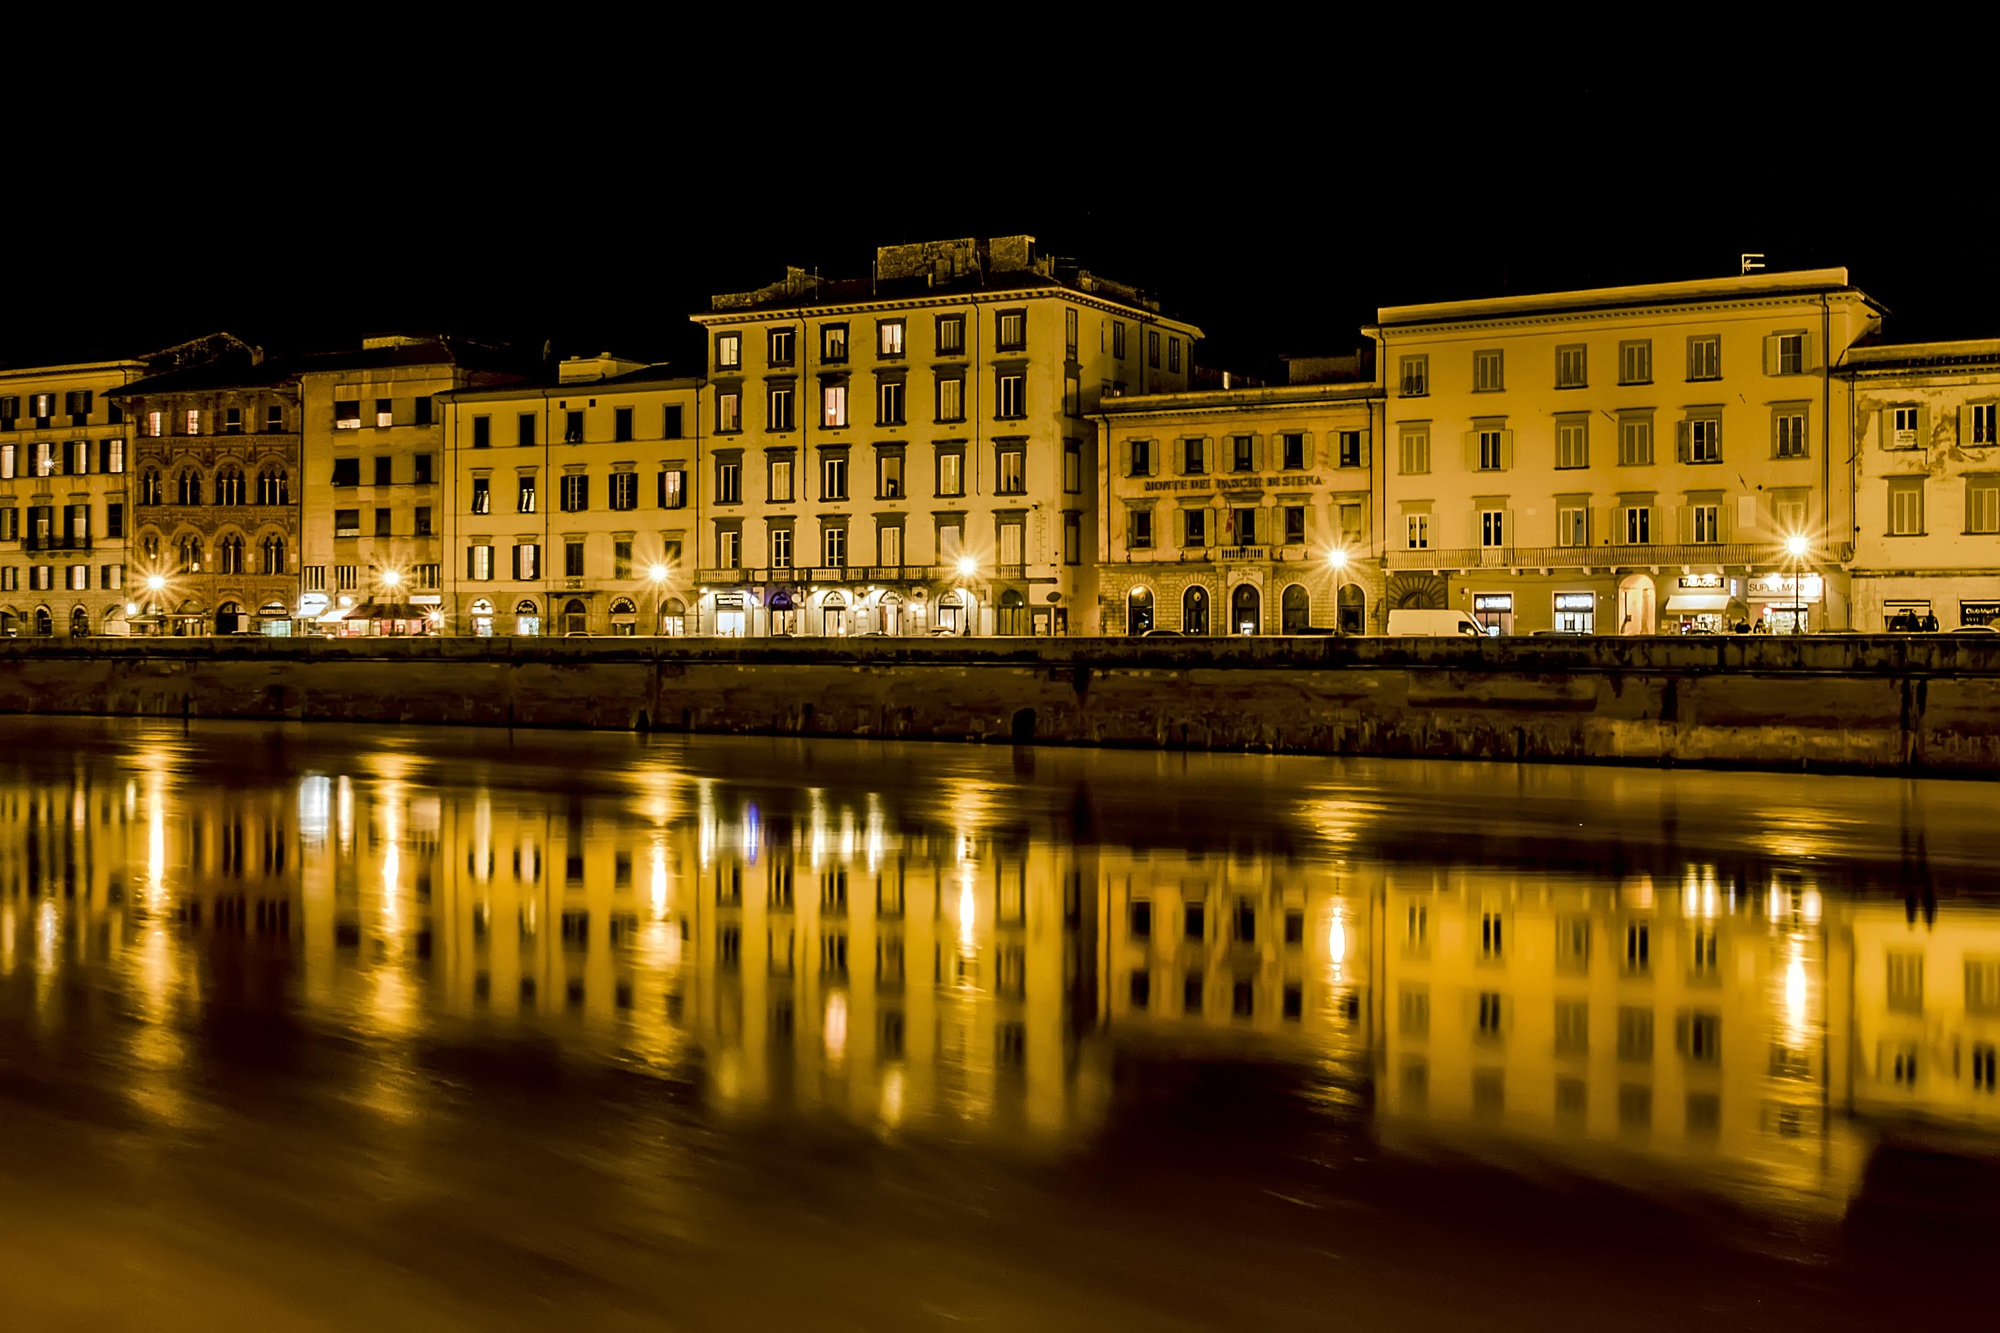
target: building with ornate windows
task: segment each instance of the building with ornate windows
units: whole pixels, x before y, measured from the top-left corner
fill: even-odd
[[[1383,445],[1388,606],[1462,609],[1499,634],[1538,631],[1649,633],[1753,624],[1775,630],[1849,625],[1846,566],[1854,552],[1856,521],[1845,449],[1850,408],[1846,380],[1832,373],[1852,343],[1878,329],[1883,311],[1837,268],[1386,308],[1367,332],[1378,344],[1387,397]]]
[[[1111,398],[1099,403],[1100,621],[1104,633],[1141,634],[1156,628],[1187,634],[1283,634],[1338,628],[1354,634],[1381,629],[1381,588],[1373,442],[1379,435],[1381,391],[1374,382],[1333,382]]]
[[[437,393],[447,464],[444,592],[447,632],[474,635],[696,633],[692,551],[699,452],[701,379],[605,354],[560,362],[553,377]]]
[[[365,338],[360,349],[305,357],[300,370],[303,456],[300,614],[309,617],[372,598],[436,606],[442,602],[445,529],[445,429],[435,396],[454,389],[524,379],[533,367],[502,349],[458,339],[390,335]]]
[[[868,278],[829,280],[796,268],[768,288],[713,297],[710,310],[693,316],[707,337],[710,375],[697,574],[700,633],[766,635],[1064,634],[1097,632],[1097,441],[1087,419],[1101,401],[1129,393],[1179,392],[1190,385],[1197,327],[1163,316],[1156,301],[1129,286],[1037,254],[1031,236],[882,246]]]
[[[73,636],[123,632],[127,565],[129,428],[113,392],[148,373],[145,358],[128,358],[0,370],[0,636]]]
[[[194,634],[289,630],[297,605],[300,531],[300,362],[266,359],[258,349],[234,344],[209,361],[148,376],[113,393],[135,427],[131,578],[134,628],[152,633]]]
[[[1881,632],[1907,612],[1920,627],[1933,619],[1943,629],[2000,622],[2000,340],[1855,347],[1850,349],[1834,373],[1851,392],[1852,476],[1856,494],[1852,572],[1855,629]]]

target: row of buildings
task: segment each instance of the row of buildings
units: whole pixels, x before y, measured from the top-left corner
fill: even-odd
[[[1288,383],[1248,385],[1195,369],[1199,327],[1168,316],[1146,292],[1037,253],[1031,237],[884,246],[867,279],[829,280],[794,268],[765,289],[719,295],[699,314],[706,364],[691,372],[604,355],[553,362],[459,339],[387,336],[335,353],[272,358],[225,334],[132,358],[0,371],[0,634],[248,632],[332,628],[354,607],[417,607],[445,632],[471,634],[857,635],[1382,632],[1390,608],[1464,609],[1494,633],[1883,628],[1902,611],[1952,627],[2000,620],[2000,341],[1901,345],[1881,341],[1885,309],[1833,269],[1380,309],[1358,355],[1291,359]]]

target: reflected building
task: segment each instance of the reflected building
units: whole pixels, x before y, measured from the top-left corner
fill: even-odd
[[[1843,916],[1852,965],[1850,1002],[1854,1026],[1852,1061],[1844,1091],[1848,1110],[1867,1119],[1910,1119],[2000,1129],[2000,1094],[1996,1094],[1996,1050],[2000,1050],[2000,913],[1971,909],[1962,904],[1932,905],[1920,915],[1916,904],[1860,903]]]

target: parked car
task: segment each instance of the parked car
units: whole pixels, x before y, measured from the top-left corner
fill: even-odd
[[[1945,632],[1954,635],[1972,635],[1977,636],[2000,635],[2000,627],[1988,624],[1986,625],[1969,625],[1961,626]]]
[[[1142,632],[1141,637],[1183,637],[1182,632],[1164,628],[1154,628]]]
[[[1389,612],[1386,630],[1388,636],[1444,636],[1485,637],[1486,631],[1470,614],[1461,610],[1393,609]]]

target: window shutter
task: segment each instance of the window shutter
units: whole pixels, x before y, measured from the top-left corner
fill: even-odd
[[[1753,531],[1757,526],[1757,501],[1754,495],[1743,495],[1737,501],[1736,528],[1744,532]]]
[[[1365,431],[1359,433],[1359,459],[1361,466],[1368,468],[1371,464],[1371,456],[1372,434]]]
[[[512,571],[512,578],[518,581],[521,577],[521,555],[522,547],[517,543],[511,547]]]
[[[1978,483],[1975,479],[1967,479],[1964,488],[1965,512],[1963,528],[1968,533],[1978,531],[1975,500]]]
[[[1472,472],[1479,470],[1479,432],[1475,430],[1462,433],[1464,464],[1465,471]]]
[[[1814,335],[1808,332],[1803,335],[1801,344],[1802,354],[1801,360],[1802,370],[1807,371],[1814,371],[1820,368],[1817,356],[1817,348]]]
[[[466,549],[466,577],[468,581],[476,580],[476,547],[469,545]]]
[[[1500,434],[1500,462],[1503,470],[1512,470],[1514,466],[1514,432],[1510,430],[1502,430]]]
[[[1733,532],[1732,516],[1727,505],[1719,502],[1716,508],[1716,530],[1715,539],[1719,542],[1725,543],[1732,540]]]
[[[1769,375],[1774,375],[1778,373],[1779,361],[1779,340],[1777,335],[1768,335],[1763,340],[1763,354],[1764,374]]]
[[[1252,446],[1252,470],[1260,473],[1265,470],[1265,450],[1267,437],[1261,434],[1253,435]]]
[[[1926,405],[1920,405],[1917,410],[1917,442],[1919,448],[1928,450],[1931,444],[1930,428],[1930,408]]]
[[[1132,465],[1133,450],[1131,440],[1120,440],[1120,467],[1122,475],[1129,476],[1134,475]]]
[[[1218,469],[1217,443],[1214,437],[1204,437],[1203,444],[1204,474],[1214,476]]]
[[[1690,436],[1690,426],[1688,421],[1684,420],[1677,423],[1677,460],[1681,463],[1689,462]]]
[[[1962,405],[1957,408],[1957,422],[1958,442],[1961,448],[1968,446],[1972,443],[1972,412],[1968,406]]]
[[[1693,506],[1684,504],[1677,507],[1678,519],[1678,542],[1683,545],[1690,544],[1693,540]]]

